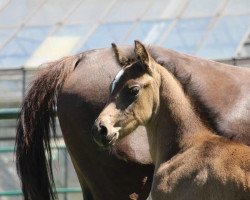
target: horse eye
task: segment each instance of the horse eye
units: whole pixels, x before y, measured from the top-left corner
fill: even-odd
[[[136,85],[137,86],[131,86],[133,87],[129,88],[129,94],[133,96],[135,96],[139,93],[140,89],[140,86]]]

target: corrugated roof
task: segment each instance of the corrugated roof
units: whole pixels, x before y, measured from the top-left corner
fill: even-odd
[[[90,49],[96,48],[109,47],[111,42],[115,42],[119,44],[132,44],[134,39],[138,39],[146,43],[156,44],[182,52],[212,59],[224,59],[237,58],[241,56],[248,57],[250,53],[245,44],[245,39],[247,42],[250,28],[250,0],[198,0],[0,0],[0,68],[18,68],[24,65],[37,65],[47,61],[56,59],[67,54],[72,54]]]

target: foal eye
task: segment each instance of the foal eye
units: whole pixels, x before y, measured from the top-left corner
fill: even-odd
[[[133,96],[135,96],[139,93],[140,89],[140,86],[138,85],[134,86],[133,86],[129,88],[129,94]]]

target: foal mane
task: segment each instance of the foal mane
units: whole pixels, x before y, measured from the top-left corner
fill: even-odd
[[[200,85],[193,81],[192,76],[192,74],[188,73],[185,69],[181,68],[177,68],[176,64],[174,62],[167,58],[163,58],[159,56],[156,52],[154,52],[152,48],[149,48],[151,55],[158,64],[159,64],[168,70],[180,83],[183,89],[185,94],[190,97],[191,103],[196,113],[207,127],[213,131],[217,134],[222,135],[222,133],[216,120],[217,119],[219,118],[219,113],[204,100],[203,96],[198,89],[199,89]]]

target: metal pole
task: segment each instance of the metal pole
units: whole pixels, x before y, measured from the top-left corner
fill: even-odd
[[[17,119],[17,116],[18,118],[20,112],[20,108],[3,108],[1,109],[0,110],[0,120],[3,119]]]
[[[68,166],[67,151],[65,147],[64,152],[64,171],[65,169],[64,178],[64,188],[67,188],[68,186]],[[68,200],[68,196],[66,192],[64,195],[64,200]]]
[[[24,67],[20,68],[22,69],[22,97],[24,101],[25,96],[26,82],[26,71]]]

